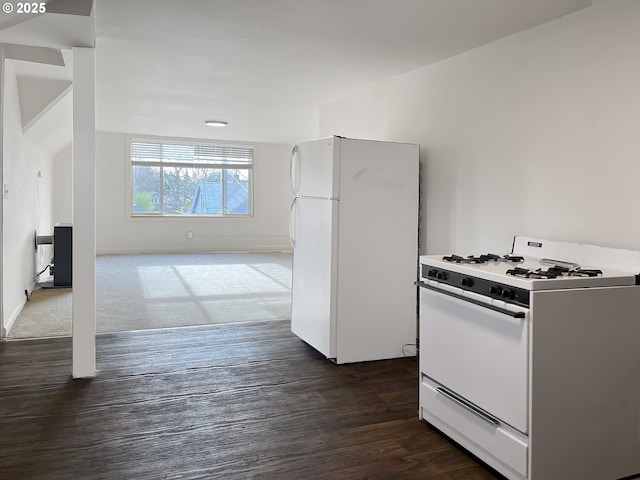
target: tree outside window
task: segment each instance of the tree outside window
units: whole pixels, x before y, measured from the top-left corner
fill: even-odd
[[[252,212],[252,188],[253,148],[245,146],[222,145],[203,143],[171,143],[145,139],[131,139],[132,197],[132,215],[213,216],[250,216]]]

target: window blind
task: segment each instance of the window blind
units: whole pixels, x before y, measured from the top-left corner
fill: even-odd
[[[131,140],[131,162],[171,163],[229,164],[235,164],[252,165],[254,152],[252,147],[197,144],[165,143]]]

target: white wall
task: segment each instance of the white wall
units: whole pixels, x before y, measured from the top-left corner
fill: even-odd
[[[640,249],[640,204],[636,197],[640,172],[640,3],[636,0],[612,0],[568,16],[351,95],[321,108],[319,133],[420,143],[424,175],[423,253],[507,252],[514,234],[636,249]]]
[[[254,172],[254,217],[249,219],[235,218],[132,218],[127,214],[126,196],[128,168],[126,150],[128,148],[126,134],[99,132],[97,136],[97,185],[96,190],[97,254],[144,253],[286,250],[290,248],[288,241],[288,216],[291,196],[288,179],[290,145],[258,144],[256,148]],[[193,239],[187,239],[187,231],[193,232]]]
[[[3,200],[3,238],[2,287],[3,329],[8,330],[15,320],[26,300],[24,290],[32,291],[35,285],[34,276],[36,269],[40,270],[50,262],[52,251],[51,246],[41,246],[37,253],[34,247],[35,232],[46,235],[53,233],[52,217],[53,179],[54,172],[52,158],[41,149],[27,136],[23,135],[20,112],[16,74],[11,61],[6,61],[5,66],[5,89],[3,93],[4,112],[3,117],[4,138],[3,153],[3,183],[9,187],[9,193]]]
[[[54,166],[53,176],[54,192],[52,207],[52,215],[54,223],[72,223],[73,219],[72,196],[72,154],[71,143],[68,146],[54,156],[53,162]]]

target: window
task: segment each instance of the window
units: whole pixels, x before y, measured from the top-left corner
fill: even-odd
[[[132,138],[131,143],[132,215],[213,216],[250,216],[252,212],[252,195],[253,147],[244,145],[219,145],[215,144],[173,141],[166,142],[154,139],[144,139]]]

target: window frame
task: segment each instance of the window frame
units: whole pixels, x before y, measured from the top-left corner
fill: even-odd
[[[126,135],[126,182],[127,186],[126,195],[127,216],[131,219],[149,218],[194,219],[202,218],[207,219],[254,219],[254,213],[256,156],[257,148],[256,144],[239,142],[229,143],[220,141],[201,139],[192,139],[172,137],[164,137],[145,135]],[[133,170],[135,166],[159,167],[161,171],[165,167],[171,168],[180,167],[206,169],[222,169],[221,190],[221,214],[187,214],[143,212],[134,212],[133,204],[134,192]],[[221,148],[237,148],[251,151],[251,163],[244,163],[203,162],[137,161],[132,160],[132,145],[136,142],[175,145],[199,146]],[[247,170],[248,182],[248,214],[224,213],[226,201],[226,193],[225,170],[239,170]],[[159,195],[162,206],[164,199],[164,177],[160,176]]]

